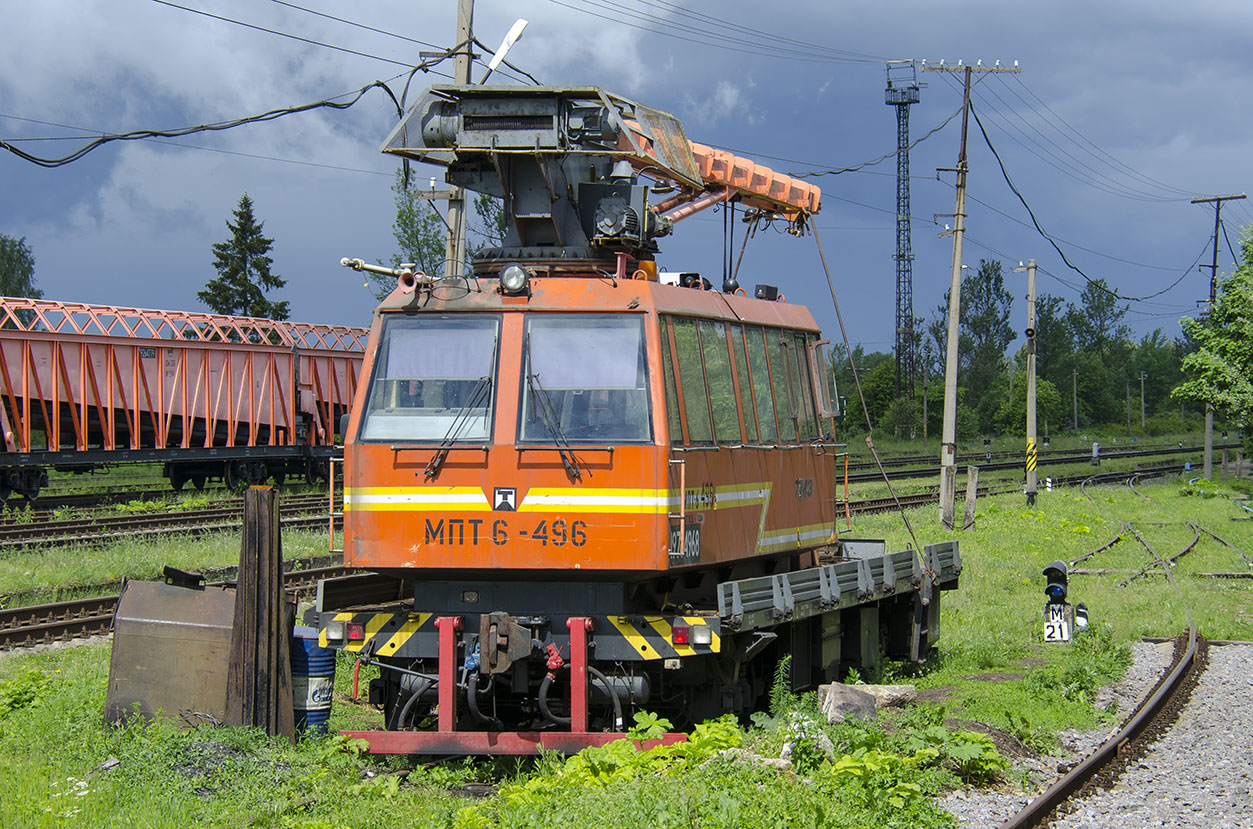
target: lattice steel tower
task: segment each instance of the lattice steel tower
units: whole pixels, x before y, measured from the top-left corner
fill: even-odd
[[[898,397],[905,388],[912,398],[914,391],[915,369],[915,346],[912,281],[912,264],[913,258],[911,240],[909,172],[909,106],[920,101],[920,85],[917,80],[916,64],[912,61],[890,61],[887,65],[887,87],[885,93],[885,104],[896,107],[898,128],[897,209],[896,251],[893,257],[896,262],[895,360],[896,366],[896,392]]]

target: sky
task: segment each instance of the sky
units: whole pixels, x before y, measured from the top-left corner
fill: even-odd
[[[1086,278],[1103,279],[1129,301],[1128,322],[1137,338],[1159,328],[1172,339],[1208,290],[1215,210],[1191,198],[1245,193],[1253,168],[1246,137],[1253,133],[1253,108],[1246,106],[1253,5],[1245,0],[1132,0],[1024,2],[1020,0],[717,2],[655,0],[477,0],[474,35],[494,48],[518,16],[530,22],[508,61],[546,84],[595,85],[677,116],[693,140],[729,149],[793,175],[877,163],[814,179],[824,190],[817,226],[851,341],[875,352],[892,350],[896,298],[896,112],[884,103],[886,60],[1018,65],[1020,72],[977,74],[972,103],[1022,200],[1009,185],[973,118],[968,128],[969,180],[964,263],[974,269],[984,257],[1004,263],[1016,328],[1026,327],[1025,278],[1009,270],[1031,257],[1040,265],[1038,290],[1077,303]],[[211,245],[228,237],[225,221],[246,191],[274,244],[271,254],[294,320],[366,326],[375,300],[358,275],[337,265],[342,257],[387,260],[394,252],[394,160],[377,152],[397,117],[388,95],[374,88],[347,110],[319,109],[221,132],[105,144],[73,162],[51,170],[0,152],[0,233],[25,238],[36,258],[36,283],[49,299],[144,308],[207,310],[195,296],[214,275]],[[37,156],[62,157],[97,135],[223,121],[346,95],[380,79],[400,95],[409,66],[454,42],[456,0],[299,0],[110,0],[0,0],[8,34],[0,58],[0,137]],[[914,314],[932,319],[951,280],[952,240],[939,235],[955,208],[951,172],[959,154],[960,118],[953,118],[910,151]],[[806,304],[834,342],[840,337],[814,240],[766,232],[752,241],[745,254],[739,282],[776,284],[791,302]],[[707,211],[680,222],[658,255],[662,270],[699,271],[721,282],[723,216]],[[962,104],[958,75],[920,71],[921,101],[910,108],[911,141],[941,126]],[[1253,209],[1246,200],[1223,206],[1217,270],[1228,273]],[[448,77],[417,74],[406,100]],[[1081,275],[1033,226],[1024,202]],[[443,172],[419,167],[419,182]]]

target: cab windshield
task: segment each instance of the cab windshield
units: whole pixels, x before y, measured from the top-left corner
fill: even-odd
[[[642,316],[574,315],[531,315],[526,324],[519,441],[549,443],[615,443],[652,441]]]
[[[484,441],[490,437],[500,324],[499,316],[421,315],[385,317],[360,436],[361,440]]]

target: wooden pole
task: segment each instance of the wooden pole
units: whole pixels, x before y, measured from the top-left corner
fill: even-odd
[[[233,726],[257,726],[265,728],[267,735],[295,736],[290,665],[289,643],[294,622],[294,609],[287,601],[283,586],[280,526],[277,496],[272,486],[251,487],[245,494],[243,530],[228,673],[225,724]]]

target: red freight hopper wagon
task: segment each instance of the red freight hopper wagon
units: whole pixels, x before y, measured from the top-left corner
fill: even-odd
[[[822,338],[812,315],[763,284],[747,297],[730,276],[718,291],[697,274],[658,274],[655,238],[701,207],[735,199],[759,221],[771,216],[799,234],[819,205],[816,187],[687,141],[675,118],[594,89],[437,87],[418,103],[383,146],[387,152],[448,166],[448,181],[501,197],[512,225],[504,245],[475,257],[472,273],[431,276],[400,271],[397,288],[376,311],[345,447],[345,563],[406,583],[403,600],[361,605],[373,576],[323,582],[313,617],[323,642],[383,668],[369,695],[384,710],[385,730],[363,733],[374,751],[526,753],[543,748],[570,750],[620,737],[634,710],[646,708],[684,725],[727,712],[746,714],[759,707],[781,657],[791,656],[790,682],[797,691],[879,661],[881,649],[895,658],[924,659],[937,639],[940,589],[955,587],[961,562],[953,543],[917,551],[843,545],[836,533],[835,399]]]
[[[235,487],[293,475],[324,478],[341,416],[346,414],[356,391],[366,339],[366,329],[183,312],[146,310],[15,298],[0,298],[0,419],[6,452],[0,453],[0,494],[35,496],[47,481],[47,468],[87,470],[103,464],[160,461],[176,490],[189,481],[200,488],[208,478],[222,478]]]

